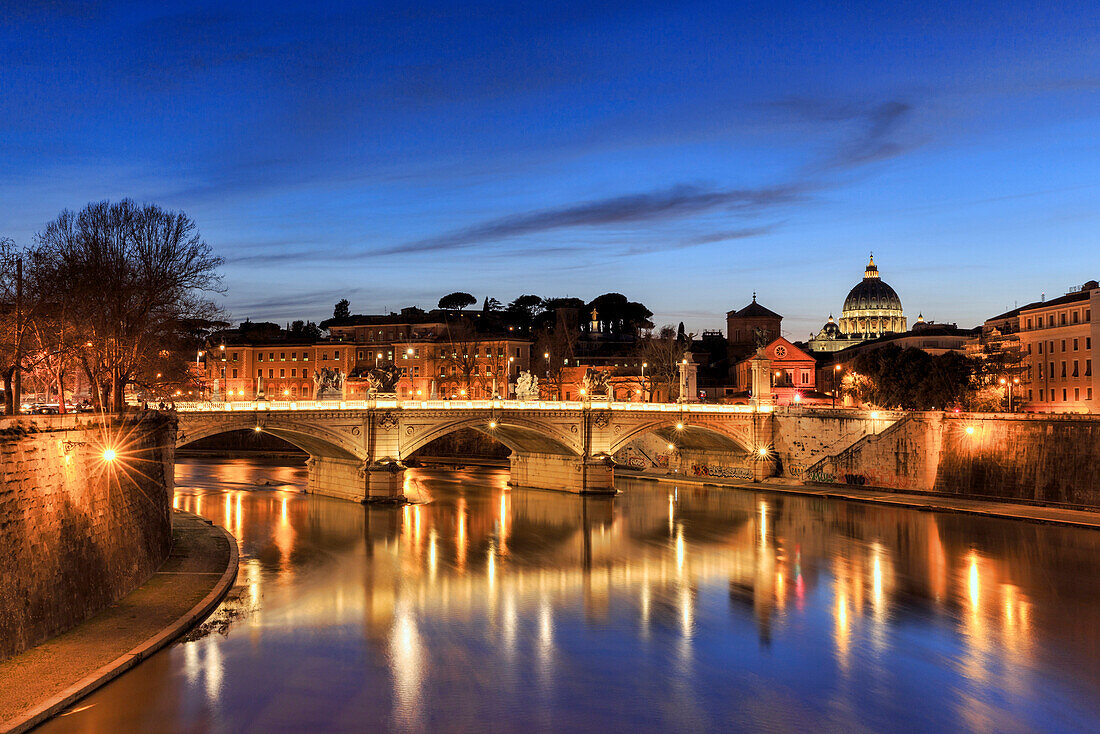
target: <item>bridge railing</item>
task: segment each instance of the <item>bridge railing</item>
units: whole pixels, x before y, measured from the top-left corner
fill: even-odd
[[[602,400],[578,401],[463,400],[412,400],[377,399],[373,400],[330,400],[226,401],[176,402],[175,409],[181,412],[225,412],[347,410],[388,409],[450,410],[492,409],[541,411],[590,409],[620,411],[699,413],[740,413],[771,412],[771,406],[760,406],[689,403],[658,403],[618,402]]]

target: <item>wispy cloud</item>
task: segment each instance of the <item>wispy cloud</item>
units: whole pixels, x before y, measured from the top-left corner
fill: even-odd
[[[855,130],[816,167],[824,170],[857,166],[894,157],[917,147],[920,143],[916,137],[902,135],[905,124],[915,111],[913,103],[894,99],[872,104],[861,104],[813,98],[790,98],[771,103],[770,108],[804,121],[838,125]]]
[[[746,215],[758,213],[803,199],[807,193],[805,185],[791,185],[750,189],[720,189],[689,185],[678,186],[647,193],[608,198],[499,218],[439,235],[368,252],[364,256],[390,255],[455,249],[560,229],[648,224],[677,219],[719,210]]]

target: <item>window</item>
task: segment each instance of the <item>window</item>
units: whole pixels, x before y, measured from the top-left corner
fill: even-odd
[[[809,376],[808,372],[804,371],[801,374],[801,380],[803,384],[808,384],[809,380]]]
[[[360,360],[364,359],[364,353],[362,350],[358,350],[360,351],[357,351],[357,359]]]
[[[1091,349],[1091,337],[1086,337],[1086,339],[1085,346],[1086,350]]]
[[[1062,392],[1062,401],[1065,402],[1068,400],[1067,395],[1067,389],[1063,387]]]
[[[1091,363],[1091,359],[1085,359],[1085,376],[1092,376]]]
[[[1030,388],[1028,391],[1028,401],[1033,400],[1033,392]]]
[[[285,371],[286,373],[285,368],[281,368],[279,371],[279,377],[281,378],[285,378],[286,376]]]
[[[1090,387],[1091,388],[1087,388],[1087,395],[1086,399],[1091,401],[1093,397],[1092,394],[1092,388]]]
[[[1075,310],[1072,314],[1072,323],[1076,324],[1079,323],[1079,316],[1080,312]]]
[[[1067,363],[1064,359],[1061,363],[1061,378],[1065,378],[1067,375]]]
[[[232,378],[237,378],[238,376],[238,371],[235,367],[231,370],[231,374]]]
[[[275,356],[274,352],[269,352],[269,361],[275,361]]]
[[[1032,354],[1032,346],[1029,342],[1027,345],[1027,353],[1028,355]]]
[[[1044,397],[1044,389],[1039,389],[1038,394],[1039,392],[1039,401],[1043,401]]]
[[[269,379],[274,377],[274,371],[273,369],[269,369],[268,371],[268,375]]]
[[[340,350],[335,350],[334,353],[333,359],[335,360],[339,360],[340,358]]]
[[[413,377],[419,377],[420,375],[420,367],[419,365],[415,365],[412,367],[412,371]]]
[[[257,361],[262,362],[263,360],[263,354],[264,353],[260,352],[258,353],[257,354]]]
[[[1038,379],[1041,380],[1043,379],[1043,366],[1041,362],[1038,366]]]
[[[297,372],[296,368],[292,368],[291,371],[291,377],[295,377],[297,376],[296,373]]]
[[[1032,330],[1032,319],[1028,317],[1026,324],[1026,328],[1030,330],[1031,328]]]
[[[293,361],[297,361],[297,352],[292,352],[291,355],[291,360]]]
[[[1066,313],[1064,312],[1059,315],[1060,326],[1061,325],[1065,325],[1066,323]]]
[[[1049,362],[1048,379],[1053,379],[1055,372],[1055,362]]]
[[[1038,342],[1038,352],[1039,354],[1043,354],[1043,344],[1042,342]]]
[[[1078,346],[1079,339],[1075,338],[1073,340],[1073,351],[1078,351]]]
[[[1055,350],[1055,343],[1054,341],[1050,341],[1048,346],[1049,352],[1049,353],[1053,354]]]
[[[1074,388],[1074,400],[1079,402],[1080,398],[1080,389],[1078,388]]]
[[[239,353],[237,352],[232,352],[232,361],[238,361],[239,359]]]
[[[1061,341],[1061,351],[1064,353],[1066,350],[1066,340],[1064,339],[1062,340]]]
[[[281,352],[280,355],[280,361],[286,361],[286,354],[285,352]]]
[[[1073,377],[1077,377],[1079,376],[1078,367],[1078,360],[1073,360],[1073,368],[1072,375]]]
[[[303,352],[302,359],[304,361],[309,361],[309,356],[308,352]]]
[[[1055,324],[1055,318],[1053,314],[1050,314],[1048,318],[1048,326],[1053,327]]]
[[[323,361],[328,359],[328,355],[327,351],[322,351],[321,356],[321,360],[323,360]]]

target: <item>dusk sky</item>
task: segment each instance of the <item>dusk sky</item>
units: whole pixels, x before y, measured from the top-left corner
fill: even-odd
[[[898,291],[907,315],[971,326],[1018,303],[1055,296],[1100,274],[1100,3],[973,2],[947,10],[930,3],[330,3],[226,3],[72,2],[40,0],[5,4],[0,43],[0,234],[24,244],[62,209],[125,196],[188,212],[225,260],[225,304],[235,320],[325,319],[343,296],[357,313],[435,304],[440,295],[459,289],[506,302],[524,293],[585,298],[615,290],[650,306],[658,324],[685,321],[690,331],[724,327],[724,311],[758,299],[784,316],[785,336],[803,340],[840,306],[873,251],[884,279]]]

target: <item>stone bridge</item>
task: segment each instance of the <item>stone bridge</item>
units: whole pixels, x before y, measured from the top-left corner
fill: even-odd
[[[178,447],[212,435],[237,430],[256,430],[270,433],[308,452],[309,492],[366,501],[402,498],[404,483],[404,461],[432,441],[460,429],[473,429],[492,437],[509,448],[512,485],[584,493],[614,493],[614,463],[610,457],[637,438],[652,433],[683,451],[713,451],[738,458],[751,466],[755,480],[771,475],[774,468],[767,450],[772,438],[772,412],[766,408],[758,411],[746,406],[583,402],[456,401],[406,401],[380,400],[351,402],[238,402],[179,406]]]

